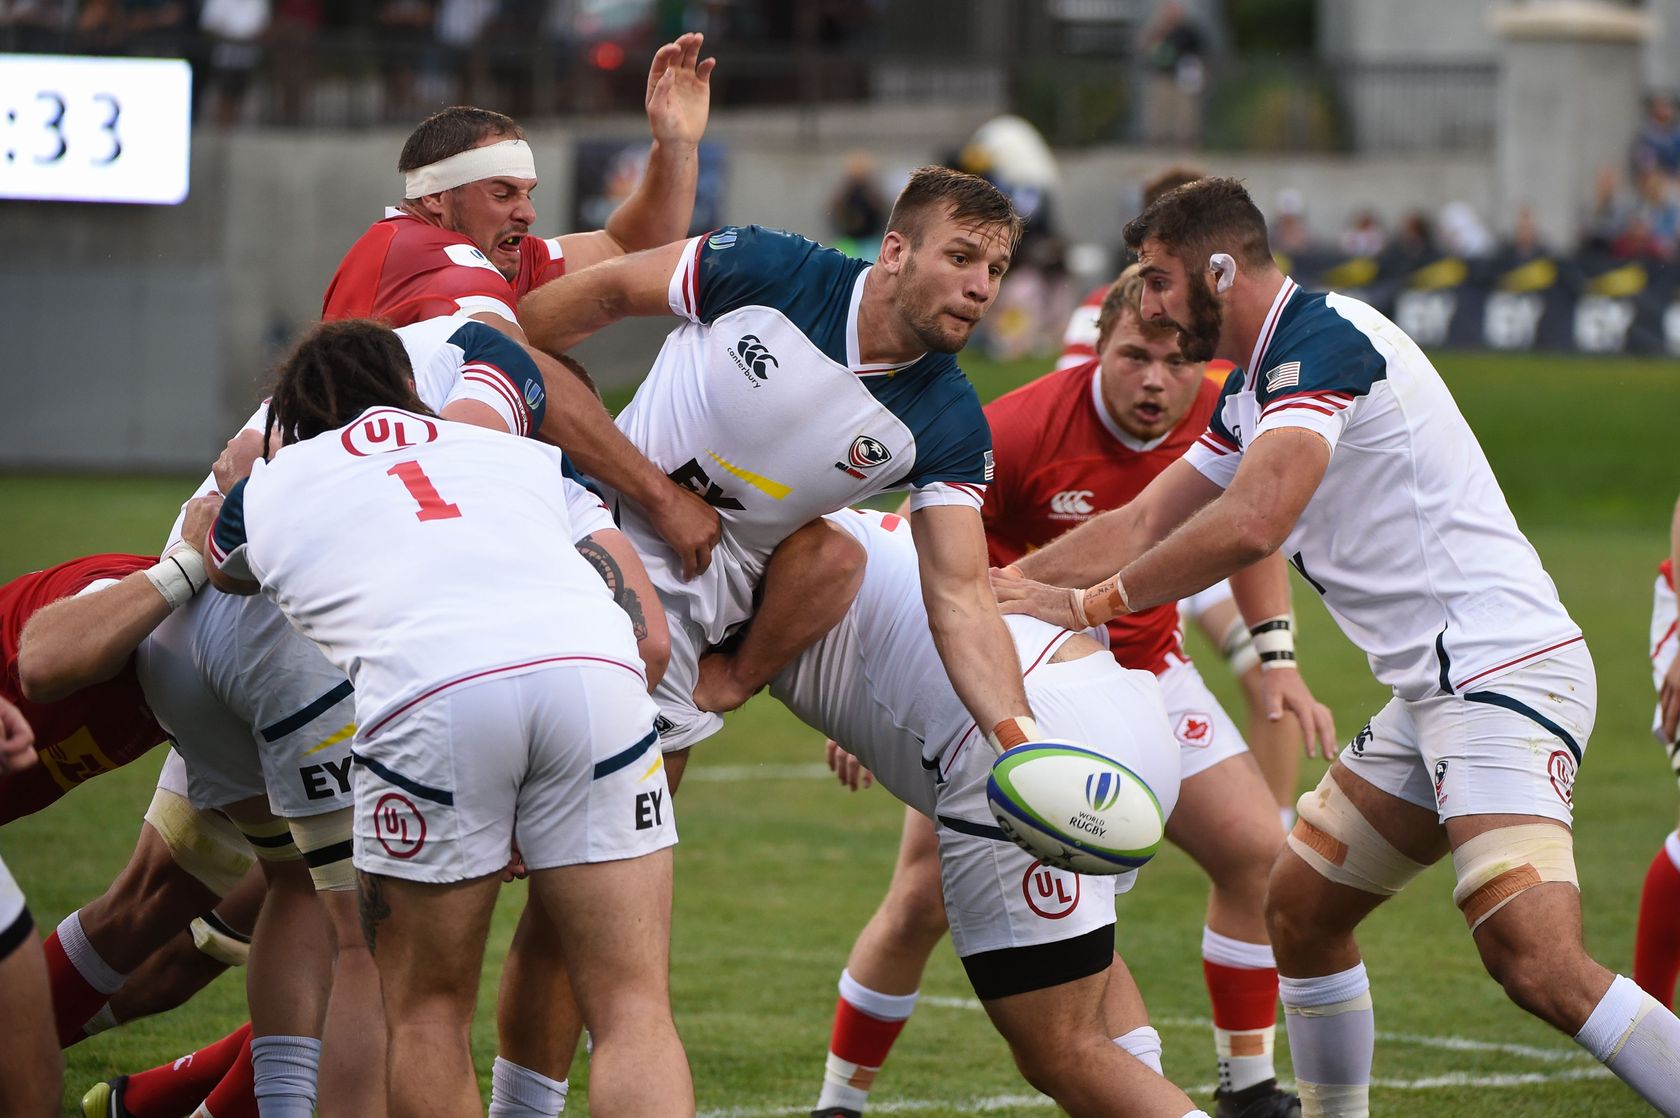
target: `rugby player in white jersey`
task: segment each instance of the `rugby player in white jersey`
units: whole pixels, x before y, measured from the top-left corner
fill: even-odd
[[[1371,994],[1353,932],[1366,915],[1450,850],[1458,883],[1454,894],[1486,968],[1517,1004],[1569,1035],[1666,1115],[1680,1114],[1680,1021],[1628,979],[1604,969],[1584,951],[1571,828],[1573,782],[1595,718],[1596,682],[1585,644],[1511,513],[1476,439],[1429,360],[1402,331],[1366,304],[1339,294],[1307,294],[1275,268],[1262,215],[1238,181],[1220,178],[1191,183],[1165,195],[1125,228],[1145,274],[1143,315],[1178,325],[1187,356],[1238,361],[1206,435],[1132,503],[1070,533],[995,578],[1005,608],[1076,626],[1183,597],[1281,548],[1394,694],[1298,807],[1300,817],[1271,877],[1268,916],[1304,1116],[1367,1114],[1374,1032]]]
[[[764,685],[803,721],[844,744],[901,800],[934,821],[943,890],[953,941],[973,987],[1028,1081],[1074,1115],[1201,1115],[1187,1097],[1160,1076],[1160,1043],[1134,984],[1114,950],[1114,896],[1134,885],[1137,871],[1111,876],[1083,876],[1048,867],[1010,841],[993,821],[984,794],[994,755],[953,691],[926,624],[914,545],[903,516],[847,509],[827,519],[863,544],[868,556],[857,597],[838,626],[790,662],[781,636],[765,629],[770,616],[759,613],[735,650],[706,657],[702,675],[728,684],[706,690],[731,710]],[[1166,817],[1173,811],[1179,788],[1178,752],[1158,685],[1151,673],[1121,669],[1098,641],[1026,617],[1008,623],[1027,694],[1045,734],[1075,740],[1122,763],[1149,786]]]
[[[354,320],[323,325],[303,340],[280,372],[265,429],[281,448],[230,491],[209,541],[212,581],[235,594],[261,592],[355,684],[355,850],[363,929],[378,967],[386,1012],[391,1115],[477,1113],[480,1104],[466,1041],[491,912],[514,839],[531,876],[531,900],[549,910],[570,961],[577,1002],[596,1042],[591,1107],[600,1115],[693,1115],[692,1089],[666,991],[671,859],[675,833],[647,685],[630,620],[573,543],[612,524],[603,507],[565,475],[556,449],[464,423],[439,422],[415,394],[409,360],[397,335],[374,322]]]
[[[57,1113],[64,1061],[54,1040],[53,1018],[45,963],[34,933],[34,925],[20,888],[0,861],[0,1020],[5,1021],[0,1049],[0,1112],[20,1118],[50,1118]],[[0,772],[13,772],[38,762],[33,731],[16,707],[0,698]]]
[[[962,701],[988,736],[1005,745],[1034,736],[1030,712],[985,575],[985,541],[979,512],[990,471],[990,437],[978,400],[954,359],[994,299],[1019,235],[1020,221],[1004,195],[978,177],[930,166],[916,171],[895,204],[877,264],[856,260],[795,235],[754,226],[735,227],[610,261],[547,283],[521,301],[519,316],[533,345],[557,353],[625,316],[675,316],[685,321],[668,337],[649,375],[617,422],[639,451],[719,509],[724,531],[707,572],[684,582],[678,559],[633,504],[619,505],[619,523],[641,554],[666,610],[672,637],[671,665],[655,693],[673,785],[679,780],[688,747],[716,732],[722,721],[693,702],[699,656],[749,616],[771,549],[807,522],[876,493],[907,488],[933,639]],[[526,1019],[564,995],[563,973],[504,982],[503,1021]],[[575,1042],[559,1036],[537,1050],[505,1051],[498,1067],[531,1069],[559,1081]],[[795,650],[828,629],[827,622],[789,638]],[[536,1113],[508,1108],[495,1118]]]

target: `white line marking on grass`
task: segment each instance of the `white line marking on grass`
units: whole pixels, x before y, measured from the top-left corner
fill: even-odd
[[[761,780],[803,780],[822,777],[838,780],[825,764],[774,765],[772,764],[726,766],[698,765],[685,770],[683,781],[722,782],[739,782]]]

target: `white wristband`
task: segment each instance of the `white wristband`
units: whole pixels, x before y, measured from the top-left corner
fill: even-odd
[[[1266,619],[1250,628],[1251,639],[1263,670],[1297,667],[1294,642],[1292,630],[1293,622],[1291,615],[1285,614]]]
[[[172,611],[179,608],[193,597],[208,581],[205,565],[201,556],[189,547],[181,547],[163,557],[157,564],[143,572],[147,578],[164,598]]]

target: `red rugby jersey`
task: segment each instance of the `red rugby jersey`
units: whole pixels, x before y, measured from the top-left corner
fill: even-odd
[[[343,259],[326,292],[321,316],[326,321],[362,317],[378,317],[396,328],[434,317],[491,311],[513,320],[519,296],[503,275],[468,238],[393,209],[358,239]],[[521,242],[521,271],[525,271],[528,237]]]
[[[1173,461],[1182,456],[1206,428],[1220,395],[1221,383],[1205,377],[1191,410],[1177,426],[1147,451],[1127,446],[1096,397],[1097,362],[1093,360],[1053,372],[993,401],[984,408],[992,430],[995,472],[983,509],[991,563],[1000,567],[1045,544],[1089,518],[1130,501]],[[1113,654],[1124,667],[1161,673],[1181,653],[1176,606],[1165,605],[1111,620],[1108,627]]]
[[[0,677],[0,695],[17,706],[33,729],[40,763],[17,773],[0,776],[0,824],[37,811],[87,779],[130,762],[166,739],[143,696],[131,657],[115,677],[52,703],[38,704],[23,699],[18,672],[19,637],[28,618],[48,604],[75,595],[102,578],[117,580],[156,564],[156,557],[120,554],[104,554],[77,559],[14,579],[0,588],[0,653],[5,671]]]

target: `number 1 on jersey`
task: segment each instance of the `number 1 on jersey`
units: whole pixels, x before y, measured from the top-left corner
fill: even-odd
[[[412,460],[396,464],[388,470],[388,474],[401,480],[418,505],[417,518],[421,521],[440,520],[458,518],[462,515],[458,506],[443,499],[418,462]]]

